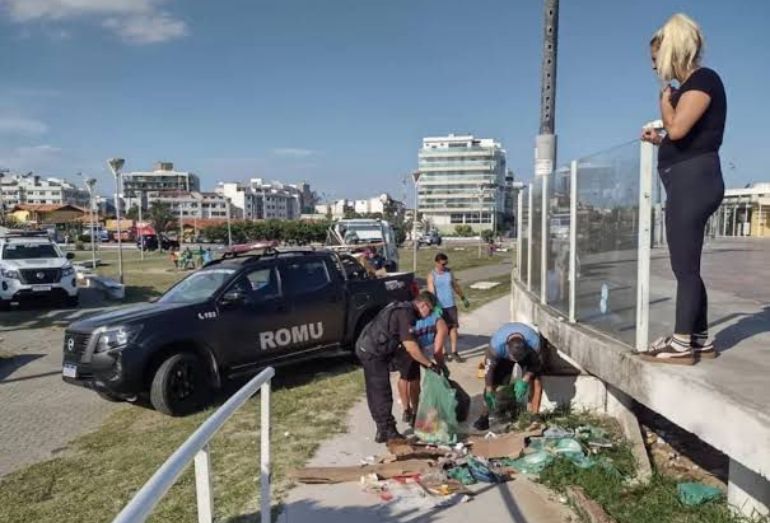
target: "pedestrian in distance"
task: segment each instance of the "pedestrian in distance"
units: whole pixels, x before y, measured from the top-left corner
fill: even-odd
[[[176,271],[180,270],[179,269],[179,253],[177,249],[171,249],[170,258],[171,260],[174,265]]]
[[[458,295],[467,309],[470,304],[464,294],[462,289],[448,266],[448,258],[446,254],[439,252],[434,259],[434,269],[427,275],[427,290],[437,297],[439,304],[444,312],[444,319],[449,329],[449,334],[451,350],[446,356],[447,361],[463,362],[462,357],[458,354],[457,347],[459,323],[459,317],[454,295]]]
[[[677,281],[676,316],[673,334],[656,340],[642,356],[654,362],[692,365],[698,359],[716,357],[715,347],[709,339],[707,311],[707,292],[701,276],[701,256],[706,225],[711,215],[720,207],[724,194],[724,185],[718,151],[722,142],[726,119],[727,105],[725,90],[719,75],[712,69],[701,66],[704,40],[701,30],[695,21],[683,14],[675,14],[653,35],[650,44],[653,67],[662,83],[659,102],[664,132],[649,128],[643,129],[642,140],[658,145],[658,172],[666,191],[666,233],[671,265]],[[678,88],[671,85],[672,80],[678,82]]]
[[[402,438],[396,427],[395,419],[392,414],[393,399],[390,381],[391,368],[408,370],[412,360],[423,366],[437,372],[441,370],[423,354],[414,333],[414,326],[418,318],[425,318],[431,314],[432,308],[430,301],[423,296],[419,296],[412,301],[393,302],[382,309],[371,322],[367,324],[356,342],[356,354],[363,367],[368,406],[376,427],[375,442],[384,443],[390,440]]]
[[[431,305],[431,313],[427,316],[416,320],[413,331],[424,356],[429,360],[434,361],[444,375],[449,377],[449,371],[444,362],[444,342],[448,333],[448,328],[442,316],[442,311],[437,305],[436,297],[428,291],[422,291],[419,298]],[[399,370],[400,376],[398,384],[399,394],[403,408],[402,421],[412,426],[414,425],[421,390],[420,383],[420,364],[410,357]]]
[[[509,385],[516,365],[520,365],[523,375],[522,379],[515,381],[513,389],[516,402],[522,404],[527,403],[529,412],[539,414],[542,395],[542,383],[541,376],[544,368],[540,336],[537,330],[524,323],[513,322],[504,324],[492,336],[485,354],[484,380],[485,378],[484,403],[481,414],[474,424],[474,428],[484,431],[489,429],[489,416],[497,409],[497,398],[496,394],[498,387]]]

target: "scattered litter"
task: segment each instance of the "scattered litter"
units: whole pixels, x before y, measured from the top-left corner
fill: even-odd
[[[701,483],[691,482],[686,482],[677,484],[677,489],[679,498],[682,503],[687,506],[697,506],[710,501],[720,499],[723,495],[722,491],[717,488],[708,486]]]
[[[553,425],[546,429],[543,433],[543,437],[548,439],[563,438],[571,438],[575,436],[575,431],[565,429],[557,425]]]
[[[374,456],[368,456],[365,458],[361,459],[361,465],[372,465],[376,463],[377,463],[377,458]]]
[[[519,459],[504,460],[505,465],[510,467],[522,473],[530,475],[539,475],[547,466],[553,462],[554,456],[548,452],[543,450],[528,453]]]
[[[469,457],[467,461],[467,465],[474,479],[481,482],[492,483],[500,483],[505,481],[505,478],[492,470],[484,460]]]
[[[472,448],[471,451],[474,456],[487,459],[502,458],[507,457],[516,458],[520,456],[526,446],[526,442],[527,438],[540,434],[539,432],[521,433],[513,432],[490,438],[474,436],[467,439]]]
[[[327,484],[358,481],[362,475],[375,474],[382,479],[425,473],[431,469],[432,463],[427,460],[406,460],[397,462],[362,466],[334,467],[307,467],[290,471],[289,476],[302,483],[317,484]]]
[[[286,437],[290,437],[291,435],[291,433],[287,431],[285,432],[284,432],[283,436]]]
[[[449,470],[447,474],[449,478],[459,481],[462,485],[466,486],[474,484],[478,482],[475,480],[468,467],[463,465],[464,466],[458,466]]]

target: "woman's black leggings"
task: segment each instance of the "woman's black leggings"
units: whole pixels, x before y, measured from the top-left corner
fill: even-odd
[[[707,293],[700,274],[701,257],[706,223],[711,215],[718,209],[724,195],[724,185],[718,153],[707,153],[658,170],[667,193],[666,210],[666,234],[670,255],[671,266],[677,280],[676,316],[675,333],[688,334],[704,332],[708,330],[707,307]]]

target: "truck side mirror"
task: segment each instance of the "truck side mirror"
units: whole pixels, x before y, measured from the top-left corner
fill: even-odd
[[[75,255],[75,253],[71,252],[67,252],[65,256],[66,256],[66,259],[70,260],[74,259]]]
[[[230,305],[241,304],[245,302],[245,297],[244,293],[240,290],[236,289],[232,289],[224,294],[221,299],[221,303],[224,305]]]

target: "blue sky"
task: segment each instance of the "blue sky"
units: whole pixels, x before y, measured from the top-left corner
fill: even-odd
[[[156,160],[174,161],[178,168],[199,173],[206,189],[220,180],[245,180],[253,176],[290,181],[308,180],[316,190],[337,197],[357,197],[387,191],[401,198],[403,176],[416,167],[416,155],[422,136],[466,132],[500,140],[507,150],[509,164],[518,179],[528,179],[532,170],[534,137],[538,129],[542,18],[541,1],[369,0],[0,0],[0,167],[72,178],[80,171],[97,177],[105,193],[109,179],[104,158],[125,156],[128,170],[149,168]],[[652,32],[673,12],[686,11],[702,25],[707,39],[706,63],[722,75],[728,91],[728,127],[722,154],[728,187],[770,178],[765,160],[770,106],[761,100],[770,82],[769,2],[765,0],[638,2],[610,0],[561,1],[556,129],[559,136],[559,164],[633,139],[644,122],[657,117],[657,83],[650,69],[646,45]]]

